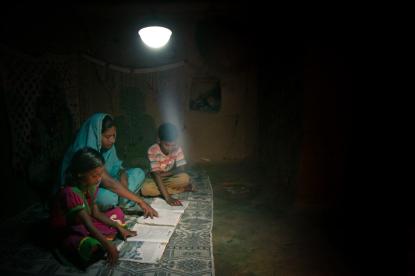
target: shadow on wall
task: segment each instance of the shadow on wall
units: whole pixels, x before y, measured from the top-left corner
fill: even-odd
[[[196,111],[209,112],[216,113],[220,111],[221,99],[221,90],[220,81],[217,79],[193,79],[192,81],[190,105],[190,110]]]
[[[31,145],[31,155],[28,164],[28,178],[30,185],[39,195],[42,200],[46,200],[49,196],[49,194],[58,179],[58,173],[62,158],[67,148],[72,140],[72,119],[68,108],[66,104],[66,98],[62,87],[62,82],[57,73],[52,70],[44,76],[44,85],[36,102],[35,111],[35,116],[32,122]]]
[[[5,118],[2,125],[2,140],[1,147],[2,155],[1,153],[2,166],[0,166],[1,170],[2,180],[9,184],[4,187],[7,192],[1,193],[0,199],[4,206],[10,206],[14,203],[14,199],[18,194],[19,187],[15,186],[14,178],[12,178],[12,162],[11,164],[12,156],[12,141],[11,143],[12,135],[11,130],[9,122],[6,118],[8,118],[8,115],[6,111],[6,102],[4,97],[4,93],[3,86],[0,86],[0,97],[1,104],[0,109],[2,118]],[[0,218],[7,217],[12,215],[15,213],[9,214],[8,208],[1,208],[0,214]]]
[[[114,118],[117,126],[118,126],[117,149],[119,157],[124,161],[126,166],[137,166],[144,169],[149,169],[149,164],[147,158],[147,151],[150,146],[156,142],[157,133],[157,129],[155,121],[153,117],[146,113],[146,108],[145,103],[146,97],[144,92],[138,88],[134,87],[126,87],[121,89],[120,102],[121,115]]]
[[[19,93],[11,87],[9,91],[14,92],[14,100],[20,103],[24,103],[24,112],[16,114],[11,114],[2,108],[2,113],[4,120],[3,129],[6,139],[3,144],[3,157],[2,176],[7,184],[5,196],[1,201],[6,206],[1,213],[1,217],[10,217],[23,210],[40,199],[42,203],[46,203],[50,197],[52,188],[56,183],[59,167],[64,153],[72,138],[72,118],[68,109],[60,75],[54,68],[50,68],[40,79],[38,91],[27,83],[22,81],[25,93]],[[17,128],[29,129],[28,133],[27,142],[17,139]],[[26,155],[19,155],[19,148],[28,148]],[[9,103],[2,92],[2,107]],[[16,117],[13,121],[9,118],[13,115]],[[13,160],[17,160],[14,165]]]

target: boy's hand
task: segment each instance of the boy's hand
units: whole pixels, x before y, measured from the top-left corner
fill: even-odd
[[[174,206],[182,206],[182,204],[180,200],[172,198],[173,197],[171,197],[166,200],[166,201],[169,205]]]

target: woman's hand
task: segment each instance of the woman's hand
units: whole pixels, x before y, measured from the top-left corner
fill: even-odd
[[[109,241],[105,243],[104,246],[107,252],[107,260],[111,266],[113,266],[117,263],[118,259],[118,251],[115,245]]]
[[[141,200],[141,201],[136,203],[142,208],[144,212],[144,216],[145,218],[149,217],[153,218],[154,217],[158,217],[158,215],[157,211],[153,209],[150,205],[148,205],[145,201]]]
[[[119,226],[118,228],[117,226],[117,229],[120,235],[123,240],[126,240],[126,238],[136,236],[137,234],[137,232],[135,231],[131,231],[122,227],[123,226]]]

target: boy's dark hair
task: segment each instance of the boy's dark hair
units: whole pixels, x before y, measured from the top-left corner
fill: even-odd
[[[159,126],[158,132],[158,136],[161,141],[171,142],[176,140],[178,135],[178,133],[177,129],[174,124],[168,123],[163,123],[163,124]]]
[[[69,166],[67,170],[67,175],[69,182],[71,182],[76,179],[79,178],[79,174],[82,174],[92,170],[98,167],[104,166],[105,162],[104,158],[102,156],[99,152],[94,149],[89,147],[85,147],[77,151],[72,158]]]
[[[102,123],[102,128],[101,133],[103,133],[108,129],[114,126],[115,126],[114,122],[111,116],[107,115],[106,115],[103,120]]]

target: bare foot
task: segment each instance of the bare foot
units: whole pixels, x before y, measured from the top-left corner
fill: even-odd
[[[185,193],[186,192],[196,192],[196,190],[194,186],[190,183],[184,188]]]

